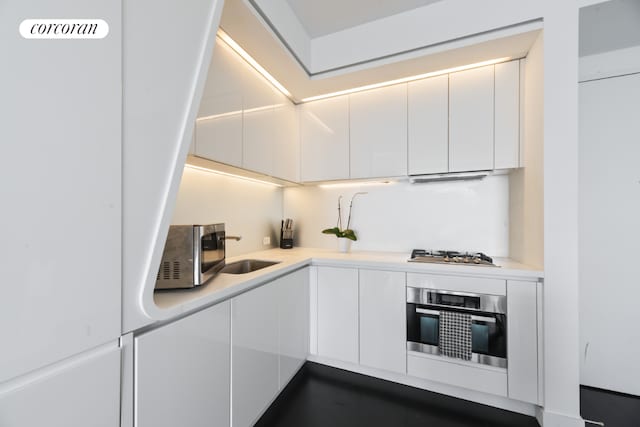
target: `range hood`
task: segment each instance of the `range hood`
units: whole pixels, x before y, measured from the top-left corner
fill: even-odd
[[[409,182],[413,184],[435,182],[454,181],[482,180],[494,171],[473,171],[471,172],[448,173],[417,175],[409,175]]]

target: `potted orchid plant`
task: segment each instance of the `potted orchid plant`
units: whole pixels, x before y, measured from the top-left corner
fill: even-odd
[[[350,228],[352,210],[354,198],[361,194],[368,194],[364,192],[358,192],[353,195],[350,202],[348,217],[346,227],[343,228],[341,204],[342,195],[338,197],[338,216],[337,223],[335,227],[322,230],[322,234],[330,234],[335,235],[338,239],[339,252],[349,252],[351,243],[353,241],[357,241],[357,237],[355,231]]]

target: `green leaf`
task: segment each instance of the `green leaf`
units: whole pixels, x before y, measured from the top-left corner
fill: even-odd
[[[322,230],[322,233],[325,234],[331,234],[335,235],[339,237],[340,232],[341,233],[338,227],[333,227],[335,228],[330,228]]]
[[[354,231],[350,229],[347,229],[342,232],[343,236],[344,237],[353,241],[357,241],[357,239],[356,235]]]

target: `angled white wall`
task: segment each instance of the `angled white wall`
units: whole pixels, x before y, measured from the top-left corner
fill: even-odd
[[[193,133],[193,127],[200,102],[222,9],[222,0],[193,0],[188,4],[175,0],[163,2],[161,7],[154,0],[138,0],[123,2],[123,253],[123,332],[130,331],[149,322],[143,303],[143,294],[150,302],[156,274],[170,222],[182,171]],[[149,19],[149,10],[154,10],[153,19]]]

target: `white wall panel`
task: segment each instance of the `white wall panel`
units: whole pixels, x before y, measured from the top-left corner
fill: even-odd
[[[343,187],[284,188],[284,215],[297,221],[297,245],[330,249],[336,249],[336,236],[320,234],[322,229],[335,226],[337,217],[337,200],[341,194],[344,220],[347,214],[349,201],[354,192],[367,191],[367,195],[358,196],[354,202],[351,227],[356,231],[359,240],[352,245],[353,250],[407,251],[413,248],[437,249],[442,248],[460,248],[464,250],[478,250],[494,256],[507,256],[509,252],[509,180],[507,175],[488,177],[481,181],[416,184],[401,182],[389,184]]]
[[[16,381],[10,381],[0,385],[0,426],[5,427],[82,427],[86,426],[101,427],[120,427],[120,351],[116,340],[99,348],[25,376]]]
[[[31,1],[7,0],[0,5],[0,48],[3,64],[0,68],[0,142],[0,197],[2,208],[0,262],[2,297],[0,303],[0,333],[5,343],[0,354],[0,382],[36,369],[118,337],[120,333],[121,259],[121,3],[104,0],[81,2],[66,0],[52,2],[44,0]],[[102,40],[26,40],[19,35],[18,26],[24,18],[57,18],[92,17],[104,19],[109,25],[109,34]]]
[[[640,343],[635,339],[640,318],[637,302],[640,298],[640,265],[622,254],[634,254],[640,240],[640,153],[638,112],[640,108],[640,74],[584,83],[580,84],[580,187],[579,246],[581,380],[582,384],[640,396],[640,372],[637,367],[640,356]]]

